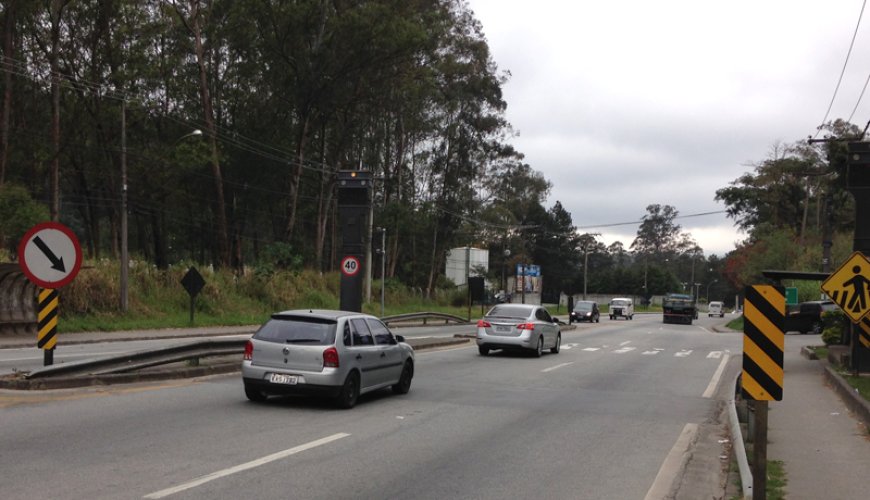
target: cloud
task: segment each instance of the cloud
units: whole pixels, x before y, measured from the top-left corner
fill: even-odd
[[[861,6],[839,2],[821,9],[818,3],[805,0],[733,1],[725,4],[684,0],[596,2],[540,0],[533,5],[519,0],[470,0],[469,5],[479,19],[498,67],[512,74],[504,89],[508,119],[520,134],[511,142],[553,185],[548,202],[560,201],[578,226],[595,226],[639,220],[651,203],[672,205],[683,215],[725,210],[714,194],[767,157],[774,142],[794,142],[814,133],[826,110],[839,74]],[[870,70],[870,26],[860,33],[830,119],[849,116]],[[678,221],[708,253],[724,254],[745,237],[723,213]],[[629,246],[637,231],[636,225],[594,229]],[[855,124],[870,119],[869,101],[860,105]]]

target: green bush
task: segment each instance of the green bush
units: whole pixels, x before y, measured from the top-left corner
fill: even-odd
[[[841,344],[846,332],[848,332],[850,321],[848,317],[844,314],[842,310],[838,309],[833,311],[829,311],[822,314],[823,330],[821,336],[822,341],[827,345],[837,344]]]

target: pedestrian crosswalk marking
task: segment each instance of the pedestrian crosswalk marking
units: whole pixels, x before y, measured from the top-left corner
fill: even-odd
[[[585,348],[582,350],[587,351],[597,351],[601,348],[593,347],[588,347],[590,348]]]
[[[663,349],[657,348],[656,349],[645,351],[641,354],[646,355],[654,355],[659,353],[663,351]]]
[[[718,359],[722,357],[723,353],[722,351],[711,351],[707,356],[708,359]]]
[[[681,351],[674,354],[675,357],[686,357],[690,355],[694,351],[690,350],[681,350]]]
[[[636,350],[636,348],[634,347],[625,347],[612,351],[615,353],[620,354],[625,353]]]

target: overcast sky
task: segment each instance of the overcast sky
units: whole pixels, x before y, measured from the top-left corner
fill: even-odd
[[[582,232],[600,232],[606,244],[619,240],[628,247],[636,235],[637,225],[590,227],[640,220],[649,204],[673,205],[682,216],[725,210],[725,206],[713,200],[716,192],[766,158],[776,141],[792,143],[815,133],[831,101],[861,12],[863,0],[808,1],[800,0],[767,0],[716,2],[701,0],[535,0],[469,0],[469,6],[481,23],[498,69],[512,74],[504,88],[508,119],[520,135],[511,142],[553,185],[547,208],[560,200]],[[829,120],[851,116],[870,71],[870,8],[863,20]],[[677,222],[710,254],[724,255],[745,237],[723,213],[708,216],[679,218]],[[852,122],[863,126],[870,118],[870,91],[858,108]]]

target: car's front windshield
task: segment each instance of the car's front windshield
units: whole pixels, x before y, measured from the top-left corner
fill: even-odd
[[[576,312],[587,312],[592,311],[592,304],[590,303],[579,303],[575,305],[574,310]]]
[[[610,304],[613,306],[623,306],[623,307],[628,305],[628,301],[624,300],[615,300]]]

